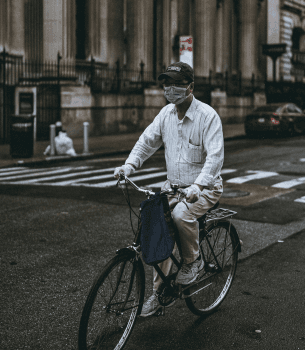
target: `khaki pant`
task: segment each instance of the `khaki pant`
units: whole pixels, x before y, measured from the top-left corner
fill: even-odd
[[[199,255],[199,224],[197,219],[203,215],[218,202],[223,192],[222,180],[221,178],[215,182],[214,190],[208,190],[204,189],[201,193],[199,200],[194,203],[187,203],[189,210],[184,202],[178,202],[178,194],[174,196],[172,195],[168,196],[170,209],[172,210],[172,217],[179,233],[179,237],[184,263],[188,264],[191,263],[197,259]],[[168,259],[158,264],[162,271],[166,276],[169,274],[173,264],[171,258]],[[154,268],[153,289],[155,292],[162,281],[161,277],[157,273]],[[169,181],[166,181],[161,190],[168,189],[170,186]],[[178,246],[175,243],[174,254]]]

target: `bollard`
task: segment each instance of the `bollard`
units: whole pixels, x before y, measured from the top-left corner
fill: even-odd
[[[84,122],[83,124],[84,130],[83,147],[83,154],[88,154],[89,152],[89,124],[88,122]]]
[[[55,139],[56,127],[53,123],[51,126],[50,124],[50,155],[53,156],[55,155]]]

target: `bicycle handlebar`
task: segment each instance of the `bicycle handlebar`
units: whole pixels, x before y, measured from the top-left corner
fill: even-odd
[[[119,175],[118,184],[121,180],[125,180],[124,179],[136,190],[140,192],[145,194],[147,196],[151,196],[155,195],[155,192],[151,191],[152,190],[143,189],[139,187],[128,177],[122,172]],[[184,190],[178,189],[180,188],[176,188],[174,189],[170,189],[161,191],[161,193],[165,194],[169,194],[173,193],[174,195],[175,191],[176,191],[180,193],[183,197],[185,195],[183,191]]]

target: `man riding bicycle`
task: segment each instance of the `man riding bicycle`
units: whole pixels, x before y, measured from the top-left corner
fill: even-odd
[[[176,184],[185,189],[187,206],[178,200],[178,195],[168,197],[173,220],[178,230],[183,259],[183,264],[176,278],[176,283],[185,285],[193,282],[204,265],[199,250],[199,225],[197,219],[203,215],[219,201],[223,190],[222,181],[220,174],[224,157],[224,149],[222,125],[219,115],[212,107],[196,99],[192,94],[194,87],[194,71],[188,64],[181,62],[176,62],[167,67],[166,71],[159,76],[158,80],[162,82],[165,96],[170,103],[164,107],[142,134],[132,150],[124,165],[115,169],[114,176],[118,178],[120,172],[124,172],[127,177],[138,168],[164,144],[167,170],[167,179],[161,190],[170,189],[172,184]],[[153,295],[144,303],[141,316],[145,317],[153,314],[158,310],[159,304],[156,292],[163,279],[154,271]],[[169,257],[159,265],[164,274],[168,275],[172,266],[172,261]]]

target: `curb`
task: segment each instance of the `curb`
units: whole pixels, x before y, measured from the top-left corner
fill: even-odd
[[[83,154],[80,154],[76,156],[48,156],[43,159],[21,160],[13,160],[11,166],[27,166],[46,165],[53,164],[59,162],[70,162],[96,158],[101,157],[99,158],[110,156],[129,154],[131,150],[129,149],[124,149],[120,150],[106,152],[99,152]],[[224,141],[229,141],[245,139],[247,135],[240,135],[236,136],[224,138]],[[10,165],[3,166],[5,167],[0,166],[0,168],[5,168]],[[163,146],[158,149],[161,150],[165,148]]]

